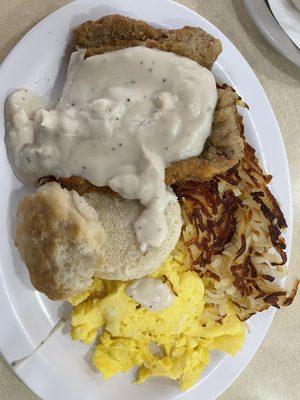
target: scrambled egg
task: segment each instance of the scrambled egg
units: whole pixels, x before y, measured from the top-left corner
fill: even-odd
[[[197,273],[189,270],[185,263],[186,255],[179,242],[175,250],[166,262],[150,276],[168,280],[176,296],[172,305],[161,311],[153,312],[141,306],[125,293],[126,282],[103,280],[95,278],[91,287],[79,296],[73,297],[70,301],[74,306],[71,322],[71,338],[81,340],[85,343],[92,343],[100,333],[99,340],[94,352],[93,361],[96,368],[108,379],[118,372],[124,372],[135,366],[139,366],[137,377],[137,383],[141,383],[151,376],[164,376],[172,379],[179,380],[181,388],[185,390],[192,386],[198,379],[201,372],[209,362],[209,350],[216,349],[221,350],[233,355],[239,351],[244,341],[245,335],[244,326],[235,315],[232,308],[228,303],[226,316],[221,324],[212,317],[212,311],[204,303],[204,288],[202,280]]]

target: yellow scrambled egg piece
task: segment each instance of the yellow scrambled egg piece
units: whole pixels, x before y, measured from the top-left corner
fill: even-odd
[[[91,287],[85,292],[69,300],[74,305],[71,322],[71,338],[81,340],[85,343],[93,342],[102,330],[93,358],[94,365],[103,375],[106,380],[118,372],[124,372],[135,366],[140,366],[137,377],[137,383],[141,383],[151,376],[163,376],[178,380],[182,389],[186,390],[196,382],[201,372],[209,362],[209,350],[216,349],[224,351],[234,355],[239,351],[244,341],[245,335],[244,326],[235,315],[232,308],[228,304],[226,316],[221,324],[213,320],[209,307],[204,304],[204,288],[202,280],[197,273],[189,270],[185,263],[186,255],[179,243],[169,259],[156,271],[150,276],[168,280],[176,296],[172,305],[161,311],[153,312],[141,306],[125,293],[126,282],[102,280],[95,278]]]

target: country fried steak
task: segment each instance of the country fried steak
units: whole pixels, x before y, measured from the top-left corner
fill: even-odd
[[[96,21],[88,21],[75,30],[75,48],[85,48],[87,57],[123,48],[141,45],[166,51],[171,51],[177,54],[188,57],[205,67],[210,68],[222,50],[221,42],[199,28],[187,27],[175,30],[157,29],[144,22],[118,15],[104,16]],[[242,119],[237,110],[237,106],[241,100],[232,88],[227,85],[218,85],[218,102],[215,111],[211,134],[207,141],[203,153],[198,157],[194,157],[172,163],[166,170],[165,180],[167,184],[173,184],[179,181],[194,180],[204,182],[219,174],[224,173],[239,162],[242,158],[244,149],[243,140],[243,124]],[[61,183],[70,188],[75,187],[81,195],[87,191],[98,190],[83,178],[77,177],[61,178]]]

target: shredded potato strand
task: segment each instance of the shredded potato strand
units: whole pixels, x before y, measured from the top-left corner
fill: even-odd
[[[181,203],[185,225],[183,229],[183,239],[188,250],[191,269],[197,271],[204,281],[206,290],[205,297],[206,301],[213,306],[219,317],[223,318],[223,313],[227,299],[231,300],[234,305],[237,316],[243,321],[257,312],[262,311],[272,306],[279,308],[291,304],[297,292],[299,280],[296,280],[290,295],[275,282],[285,274],[284,265],[287,259],[282,231],[287,227],[284,217],[277,202],[267,187],[272,177],[265,175],[259,165],[254,151],[251,146],[245,143],[245,152],[244,157],[240,163],[225,174],[220,175],[205,183],[191,181],[178,184],[174,187]]]

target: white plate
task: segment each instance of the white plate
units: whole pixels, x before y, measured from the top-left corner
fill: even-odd
[[[62,305],[48,301],[45,297],[32,289],[24,266],[21,262],[13,244],[13,232],[17,202],[26,191],[14,177],[8,164],[4,143],[1,139],[0,152],[0,165],[1,199],[0,222],[1,235],[0,248],[1,259],[0,280],[0,348],[3,355],[23,381],[43,399],[52,400],[70,399],[74,400],[95,399],[115,400],[121,396],[123,400],[168,400],[176,398],[212,400],[221,394],[232,382],[248,363],[259,347],[272,321],[274,310],[270,310],[254,317],[249,323],[251,331],[242,350],[235,358],[215,352],[199,383],[189,392],[182,394],[175,383],[162,379],[151,379],[143,385],[132,385],[133,373],[118,375],[109,381],[105,381],[86,363],[90,355],[87,347],[77,342],[72,342],[64,329],[58,329],[34,352],[56,323],[63,311]],[[214,71],[219,80],[232,85],[250,106],[250,112],[243,110],[246,138],[256,149],[266,169],[274,176],[272,190],[280,202],[289,226],[286,238],[290,250],[292,226],[290,182],[287,160],[279,128],[270,104],[257,78],[241,54],[221,32],[202,17],[187,8],[168,0],[130,0],[78,0],[50,15],[29,32],[15,47],[0,67],[1,106],[0,127],[4,136],[3,108],[6,96],[16,88],[27,87],[55,99],[59,98],[71,49],[70,42],[72,28],[89,19],[95,19],[107,14],[119,13],[171,28],[178,28],[186,25],[199,26],[222,40],[224,50],[214,67]],[[31,356],[13,366],[12,362],[27,356],[33,352]]]
[[[300,51],[300,10],[297,9],[294,4],[291,0],[268,0],[269,5],[273,14],[282,28],[298,48]]]
[[[268,5],[267,0],[244,0],[244,4],[249,14],[253,20],[257,27],[265,38],[277,51],[283,55],[293,63],[300,67],[300,51],[297,47],[291,40],[278,23],[272,13]]]

